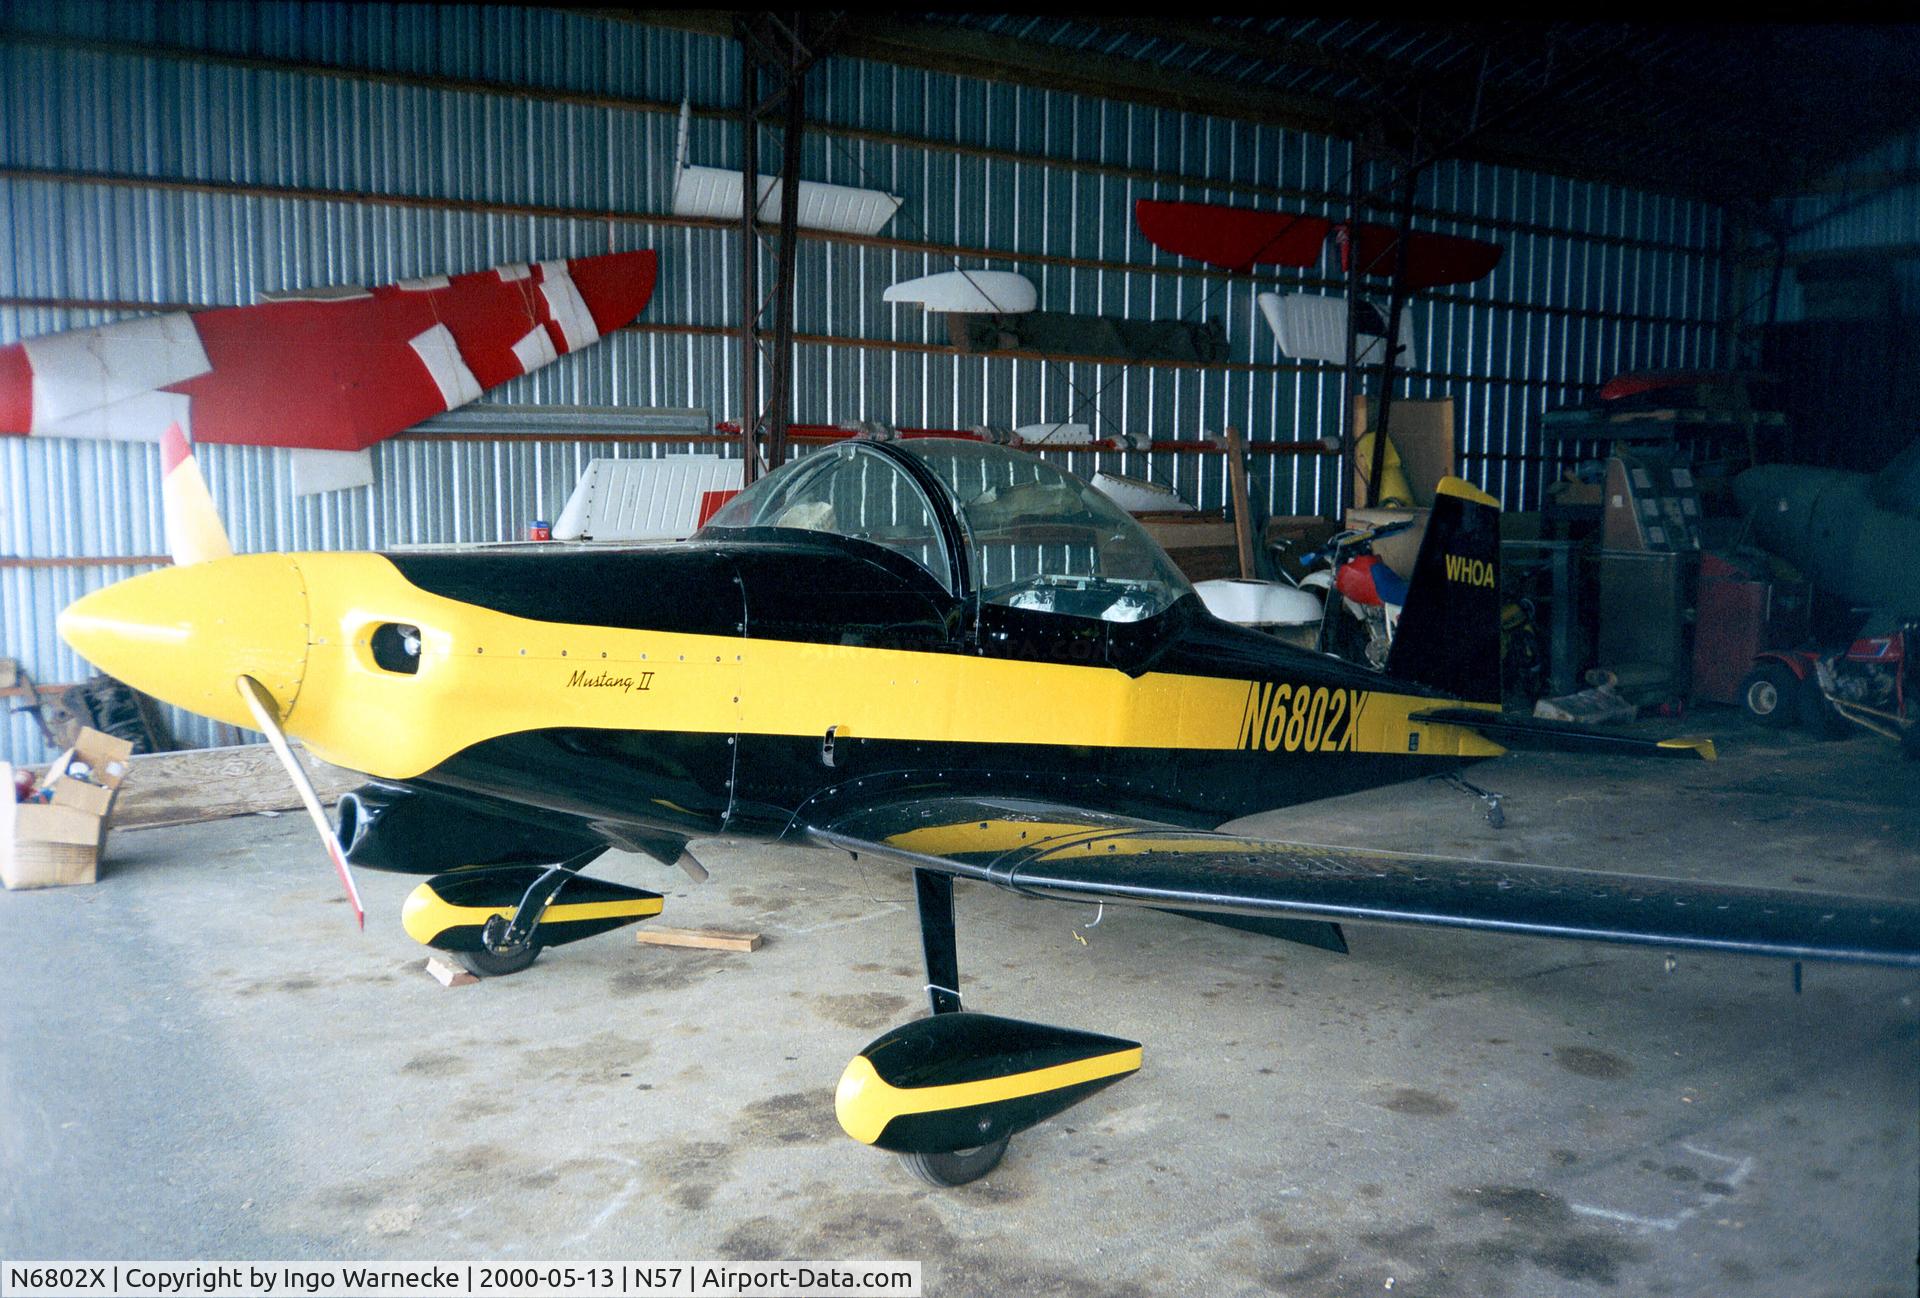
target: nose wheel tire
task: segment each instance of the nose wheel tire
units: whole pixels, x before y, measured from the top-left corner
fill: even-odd
[[[1010,1137],[1003,1137],[988,1144],[969,1150],[939,1153],[905,1153],[900,1157],[919,1179],[935,1187],[950,1188],[966,1184],[985,1176],[1000,1164],[1008,1146]]]
[[[517,950],[504,953],[484,951],[465,951],[448,953],[468,972],[482,978],[506,976],[523,971],[533,963],[540,953],[541,943],[531,942]]]

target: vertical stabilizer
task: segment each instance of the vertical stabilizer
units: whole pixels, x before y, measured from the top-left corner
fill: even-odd
[[[1389,676],[1431,686],[1469,702],[1500,703],[1501,697],[1499,538],[1500,502],[1457,477],[1440,480],[1386,667]]]

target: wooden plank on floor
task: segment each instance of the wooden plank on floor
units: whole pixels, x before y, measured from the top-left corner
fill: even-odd
[[[262,744],[137,755],[130,759],[129,775],[115,802],[112,821],[115,830],[193,823],[268,811],[297,811],[302,804],[270,748]],[[343,793],[367,781],[363,775],[327,764],[301,749],[301,758],[323,802],[332,803]]]
[[[650,945],[746,952],[756,951],[763,941],[762,934],[746,933],[712,929],[684,929],[665,927],[641,927],[636,934],[637,943]]]

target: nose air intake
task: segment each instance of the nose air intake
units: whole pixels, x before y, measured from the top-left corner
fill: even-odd
[[[224,558],[156,570],[102,589],[74,602],[58,618],[63,640],[102,671],[168,703],[237,726],[254,727],[254,718],[234,687],[238,676],[252,676],[270,692],[282,718],[293,709],[304,677],[308,644],[308,608],[305,584],[297,564],[287,555],[263,554]]]

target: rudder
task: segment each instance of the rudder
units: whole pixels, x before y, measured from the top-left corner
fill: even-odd
[[[1454,476],[1440,481],[1385,669],[1390,676],[1431,686],[1470,702],[1499,703],[1502,697],[1500,629],[1499,526],[1500,504],[1495,498]]]

